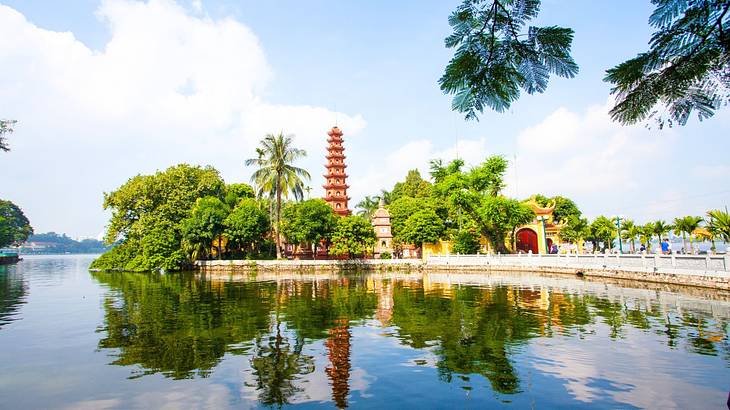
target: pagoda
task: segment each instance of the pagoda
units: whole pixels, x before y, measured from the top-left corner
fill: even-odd
[[[342,131],[336,125],[328,133],[328,148],[326,157],[327,161],[325,166],[328,171],[324,174],[325,180],[323,187],[325,190],[325,195],[324,199],[333,209],[335,213],[341,216],[347,216],[351,214],[348,205],[347,187],[349,187],[346,183],[347,174],[345,172],[346,166],[344,162],[345,159],[342,135]]]

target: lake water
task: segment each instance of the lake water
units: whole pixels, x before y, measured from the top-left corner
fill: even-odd
[[[730,382],[730,293],[710,290],[532,275],[386,274],[311,276],[261,274],[244,278],[118,273],[89,273],[90,256],[28,257],[16,266],[0,266],[0,407],[12,409],[57,408],[81,409],[128,408],[234,408],[296,406],[307,408],[480,408],[501,406],[519,408],[725,408]]]

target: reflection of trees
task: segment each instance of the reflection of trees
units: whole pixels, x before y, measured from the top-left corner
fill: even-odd
[[[377,306],[377,295],[368,292],[364,280],[352,278],[343,278],[338,280],[323,280],[311,282],[283,282],[279,285],[286,296],[281,307],[289,328],[293,329],[302,337],[309,339],[322,339],[328,337],[328,330],[337,324],[338,319],[345,318],[352,320],[360,320],[372,317]]]
[[[624,338],[626,325],[644,331],[666,332],[670,347],[676,346],[677,340],[685,340],[691,352],[716,355],[725,334],[726,324],[721,322],[711,325],[686,313],[681,320],[664,315],[658,307],[643,306],[639,303],[628,304],[593,295],[564,294],[546,289],[537,291],[500,286],[492,288],[460,287],[437,292],[424,290],[421,286],[399,282],[393,288],[394,305],[392,323],[399,328],[399,336],[404,343],[417,349],[435,345],[439,378],[450,383],[454,375],[465,376],[478,373],[488,379],[496,393],[519,393],[520,379],[509,358],[516,347],[537,336],[551,336],[557,329],[562,335],[595,331],[586,327],[599,321],[607,325],[610,338]]]
[[[28,289],[25,280],[19,275],[8,271],[7,267],[0,265],[0,328],[14,320],[13,317],[22,304],[24,304]]]
[[[369,292],[363,279],[344,277],[338,280],[318,281],[303,283],[289,283],[284,287],[287,298],[284,309],[288,324],[301,337],[316,339],[327,337],[325,344],[330,362],[325,371],[330,380],[333,399],[338,408],[347,408],[347,398],[349,393],[350,359],[351,351],[349,322],[372,317],[377,307],[377,295]]]
[[[626,337],[630,328],[659,335],[672,349],[680,346],[694,353],[728,356],[727,323],[714,321],[709,316],[644,300],[600,297],[594,294],[563,293],[549,288],[523,289],[504,285],[486,288],[396,280],[368,279],[358,276],[309,281],[280,279],[276,282],[213,282],[191,276],[124,273],[93,273],[95,278],[111,290],[104,302],[105,318],[99,348],[116,350],[114,364],[139,366],[143,370],[138,375],[160,372],[171,378],[206,377],[226,353],[249,355],[255,387],[261,404],[282,406],[303,390],[299,378],[315,370],[313,357],[303,353],[305,344],[322,339],[330,362],[323,371],[330,380],[333,401],[339,408],[347,407],[350,388],[352,341],[352,326],[374,317],[395,327],[402,342],[416,349],[433,348],[439,377],[448,383],[458,376],[480,375],[487,379],[495,392],[510,394],[520,391],[520,377],[512,359],[513,353],[532,338],[595,332],[595,323],[606,325],[609,337],[616,339]],[[0,323],[15,310],[27,292],[24,281],[0,273]]]
[[[256,350],[251,360],[251,364],[256,381],[255,387],[259,392],[259,399],[262,404],[269,405],[280,405],[287,404],[293,395],[302,390],[293,383],[301,376],[314,371],[314,361],[312,356],[301,354],[304,343],[303,338],[295,337],[293,348],[288,338],[282,335],[280,321],[277,316],[276,323],[276,335],[265,337],[257,337],[256,342]]]
[[[465,287],[454,290],[452,298],[444,298],[437,294],[428,294],[419,289],[407,289],[396,287],[394,297],[393,323],[400,328],[400,334],[405,342],[415,347],[424,347],[437,340],[438,345],[435,351],[439,359],[437,365],[440,377],[450,382],[454,374],[481,374],[489,380],[496,392],[513,393],[518,391],[519,379],[508,357],[511,346],[536,335],[539,328],[539,322],[535,315],[525,314],[524,309],[508,302],[509,291],[506,287],[489,290]]]
[[[254,339],[268,329],[275,284],[219,283],[215,284],[185,275],[166,275],[123,273],[93,273],[95,278],[115,291],[104,302],[105,326],[98,330],[107,334],[100,340],[99,347],[120,349],[114,364],[121,365],[140,365],[145,369],[142,374],[161,372],[172,378],[188,378],[196,374],[205,377],[227,351],[236,350],[230,345]]]

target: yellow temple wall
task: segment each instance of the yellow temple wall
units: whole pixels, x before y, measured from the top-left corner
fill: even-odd
[[[440,241],[436,243],[424,243],[422,247],[422,256],[424,259],[430,256],[436,256],[447,255],[451,254],[452,246],[452,241]]]

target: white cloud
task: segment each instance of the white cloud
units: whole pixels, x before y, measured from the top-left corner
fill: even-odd
[[[660,131],[637,126],[625,127],[614,123],[607,114],[612,103],[608,100],[605,104],[592,106],[579,113],[563,108],[558,109],[536,124],[528,126],[516,135],[516,154],[502,153],[511,163],[505,178],[507,185],[506,194],[518,198],[524,198],[536,193],[567,196],[574,199],[591,218],[603,213],[621,212],[627,204],[626,197],[640,201],[642,206],[656,201],[656,197],[648,198],[636,193],[643,193],[650,186],[655,193],[660,181],[656,171],[667,156],[667,149],[675,139],[675,132],[667,129]],[[488,147],[486,138],[476,139],[464,139],[446,149],[437,149],[429,140],[413,140],[395,150],[381,161],[372,164],[362,178],[352,178],[354,204],[365,195],[375,194],[380,187],[390,189],[396,181],[402,180],[409,169],[418,168],[424,177],[428,177],[428,160],[441,157],[445,162],[458,156],[469,165],[476,165],[493,153]]]
[[[17,132],[11,137],[12,153],[4,156],[1,170],[7,181],[2,188],[2,195],[20,203],[38,231],[53,230],[82,235],[95,235],[106,218],[101,209],[102,192],[112,190],[134,174],[152,172],[180,162],[215,165],[229,182],[247,180],[250,171],[243,168],[243,160],[252,155],[254,147],[265,132],[283,132],[297,134],[296,145],[324,151],[324,135],[335,118],[351,137],[367,125],[362,116],[336,113],[322,107],[267,103],[263,97],[265,88],[275,77],[261,44],[249,28],[231,18],[216,20],[192,14],[172,0],[131,1],[127,0],[105,0],[96,13],[108,26],[112,37],[103,50],[96,52],[77,40],[72,33],[50,31],[35,26],[12,8],[0,5],[0,96],[0,113],[5,117],[18,119]],[[200,14],[203,3],[194,0],[191,7]],[[320,166],[319,158],[313,152],[309,161]]]
[[[538,124],[523,131],[517,137],[518,148],[516,173],[521,186],[518,195],[525,196],[547,190],[569,196],[577,196],[600,193],[618,189],[625,192],[636,189],[651,175],[641,175],[646,165],[662,156],[665,144],[674,137],[672,130],[656,131],[637,126],[625,127],[612,122],[608,114],[611,104],[610,100],[604,105],[591,106],[583,113],[575,113],[563,108],[558,109]]]

